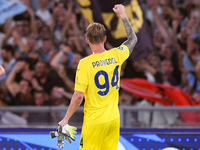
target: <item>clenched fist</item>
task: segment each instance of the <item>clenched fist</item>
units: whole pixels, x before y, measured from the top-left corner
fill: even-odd
[[[123,5],[122,4],[118,4],[114,6],[113,11],[121,17],[122,19],[126,17],[125,9]]]

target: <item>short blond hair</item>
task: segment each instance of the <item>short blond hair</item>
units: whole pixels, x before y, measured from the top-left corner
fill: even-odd
[[[106,32],[106,29],[105,28],[102,24],[94,22],[90,24],[89,25],[86,30],[86,35],[89,40],[92,44],[98,44],[102,42],[103,42]]]

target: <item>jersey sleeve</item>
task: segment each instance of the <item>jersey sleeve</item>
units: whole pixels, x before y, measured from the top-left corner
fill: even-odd
[[[122,64],[129,56],[129,49],[126,45],[122,45],[116,48],[114,48],[114,53],[117,55],[119,63]]]
[[[80,61],[77,68],[76,72],[75,85],[75,89],[73,90],[78,91],[85,93],[84,92],[86,91],[88,84],[88,79],[86,67],[88,65],[84,65],[84,63],[81,59]]]

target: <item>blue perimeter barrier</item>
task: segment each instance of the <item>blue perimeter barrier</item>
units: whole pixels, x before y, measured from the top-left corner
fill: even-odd
[[[135,128],[133,129],[121,129],[120,132],[121,132],[119,140],[118,150],[200,150],[200,129],[196,128],[184,129],[179,128],[177,129],[147,129]],[[55,128],[0,128],[0,150],[57,150],[56,146],[57,140],[56,138],[52,139],[49,134],[49,132],[55,130]],[[76,137],[76,141],[72,141],[72,144],[69,144],[66,140],[65,143],[64,149],[71,150],[79,150],[80,135],[81,129],[78,129],[78,133]]]

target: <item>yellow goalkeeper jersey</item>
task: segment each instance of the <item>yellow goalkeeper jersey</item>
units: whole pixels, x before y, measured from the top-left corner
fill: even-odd
[[[84,125],[95,125],[105,123],[113,120],[120,117],[119,116],[118,103],[119,95],[118,93],[120,85],[120,76],[121,66],[124,61],[129,57],[129,48],[125,45],[121,45],[120,47],[114,48],[99,54],[93,54],[80,60],[79,64],[77,68],[75,82],[75,91],[80,91],[84,93],[85,100],[84,109]]]

